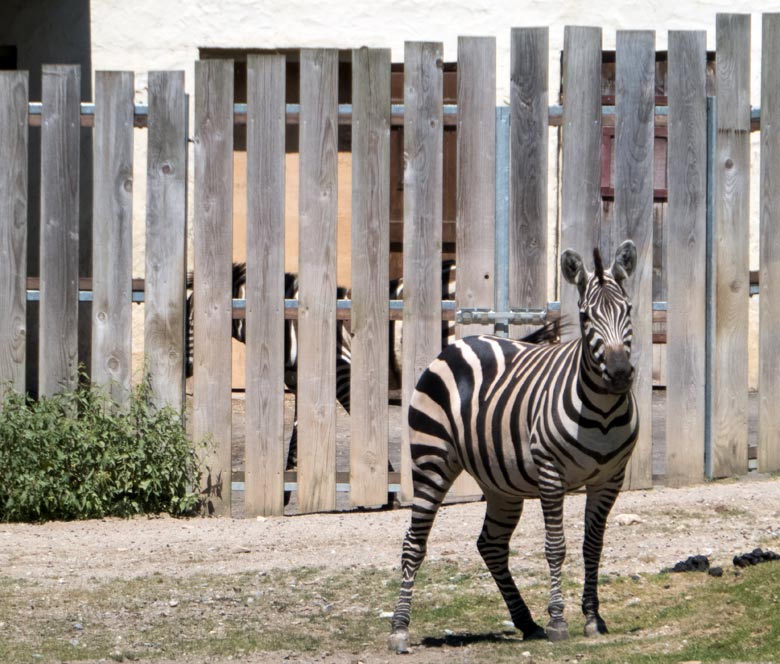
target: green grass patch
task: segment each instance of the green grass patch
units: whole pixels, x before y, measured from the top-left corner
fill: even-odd
[[[380,615],[393,609],[399,584],[395,574],[376,570],[334,572],[304,567],[293,571],[178,577],[156,574],[132,580],[98,581],[79,586],[0,578],[0,590],[6,600],[0,606],[0,662],[93,661],[116,657],[187,661],[193,657],[236,657],[261,651],[313,657],[326,653],[384,656],[390,620]],[[413,647],[419,657],[444,657],[467,649],[470,662],[517,662],[520,652],[529,651],[535,664],[576,660],[595,662],[773,661],[780,652],[780,563],[766,563],[735,573],[730,567],[720,579],[698,573],[653,575],[640,578],[613,578],[601,586],[602,612],[611,631],[606,637],[591,640],[581,636],[584,623],[579,607],[580,584],[571,579],[564,585],[571,639],[563,643],[523,642],[519,634],[505,624],[509,616],[493,581],[482,567],[459,568],[449,562],[425,563],[417,580],[411,627]],[[523,594],[540,624],[546,621],[547,582],[520,583]]]

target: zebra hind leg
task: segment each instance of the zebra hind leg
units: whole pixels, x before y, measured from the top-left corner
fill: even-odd
[[[404,538],[401,564],[402,572],[402,580],[399,596],[392,620],[392,633],[388,640],[388,648],[398,654],[408,653],[410,641],[408,628],[415,576],[426,555],[428,537],[438,510],[447,492],[462,469],[457,464],[448,462],[446,452],[442,451],[441,457],[421,463],[416,459],[413,465],[414,499],[412,507],[411,524]],[[414,457],[414,444],[411,451]]]
[[[297,460],[298,456],[297,449],[297,426],[298,422],[297,413],[297,394],[294,394],[294,409],[293,422],[285,470],[290,471],[297,469]],[[284,504],[286,507],[289,503],[291,498],[291,491],[284,490]]]
[[[506,604],[515,627],[523,632],[524,640],[546,638],[545,630],[535,622],[512,577],[508,564],[510,540],[522,513],[524,499],[518,498],[511,499],[493,494],[486,494],[487,506],[483,527],[477,542],[477,547],[486,565],[491,573]]]

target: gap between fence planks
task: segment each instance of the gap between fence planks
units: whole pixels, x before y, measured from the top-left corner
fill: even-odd
[[[29,92],[29,77],[27,72],[0,72],[0,153],[3,157],[0,161],[0,285],[0,346],[0,400],[7,387],[19,392],[25,391],[26,321],[27,222],[28,202],[28,139],[27,108]]]
[[[97,72],[95,78],[95,127],[93,135],[93,161],[94,173],[93,196],[93,246],[92,357],[91,376],[94,383],[102,387],[120,408],[128,407],[131,387],[131,363],[132,231],[133,111],[134,79],[132,72]]]
[[[282,55],[248,56],[247,71],[248,103],[247,152],[247,194],[247,225],[246,352],[245,501],[246,517],[283,514],[284,473],[284,319],[285,119],[284,115],[286,58]]]
[[[352,311],[351,422],[350,472],[350,501],[353,506],[376,506],[384,504],[387,499],[388,469],[388,323],[390,163],[391,54],[389,50],[364,49],[353,51],[352,88],[353,112],[352,147]]]
[[[671,31],[669,35],[668,94],[669,100],[668,206],[666,225],[666,254],[668,318],[667,322],[666,483],[670,486],[681,486],[701,481],[704,475],[705,425],[705,349],[702,340],[706,335],[706,224],[707,164],[706,71],[706,33],[702,31]]]
[[[195,192],[194,225],[195,274],[209,275],[208,279],[196,278],[194,285],[194,356],[193,437],[195,441],[208,440],[201,490],[205,493],[209,512],[219,516],[229,516],[231,512],[232,431],[231,376],[231,339],[233,156],[233,61],[206,60],[195,62]]]

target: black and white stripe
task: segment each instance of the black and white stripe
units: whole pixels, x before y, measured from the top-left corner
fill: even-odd
[[[594,251],[595,271],[590,274],[577,253],[568,249],[561,257],[563,276],[579,288],[581,338],[558,345],[535,345],[488,336],[469,337],[448,346],[420,377],[410,403],[408,422],[410,432],[414,493],[411,524],[403,543],[401,591],[392,622],[391,648],[401,653],[408,649],[410,609],[415,575],[426,553],[427,540],[437,511],[455,478],[464,470],[474,477],[484,493],[488,507],[477,546],[506,603],[514,623],[526,638],[567,638],[560,570],[566,553],[563,526],[563,500],[566,493],[584,486],[587,493],[584,545],[585,579],[581,605],[586,618],[585,634],[594,635],[608,631],[599,613],[597,581],[606,520],[622,485],[625,467],[638,435],[638,418],[630,388],[632,383],[630,303],[623,286],[636,264],[636,248],[630,240],[619,247],[612,269],[604,270],[598,250]],[[518,522],[525,498],[540,498],[546,524],[545,553],[552,574],[547,631],[534,621],[508,569],[509,541]]]

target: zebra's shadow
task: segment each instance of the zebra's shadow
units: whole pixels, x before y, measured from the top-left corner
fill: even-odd
[[[484,643],[519,643],[523,641],[521,633],[511,631],[504,631],[502,632],[474,633],[459,633],[447,634],[441,637],[428,636],[421,639],[418,645],[427,648],[456,647],[463,647],[475,644]]]

